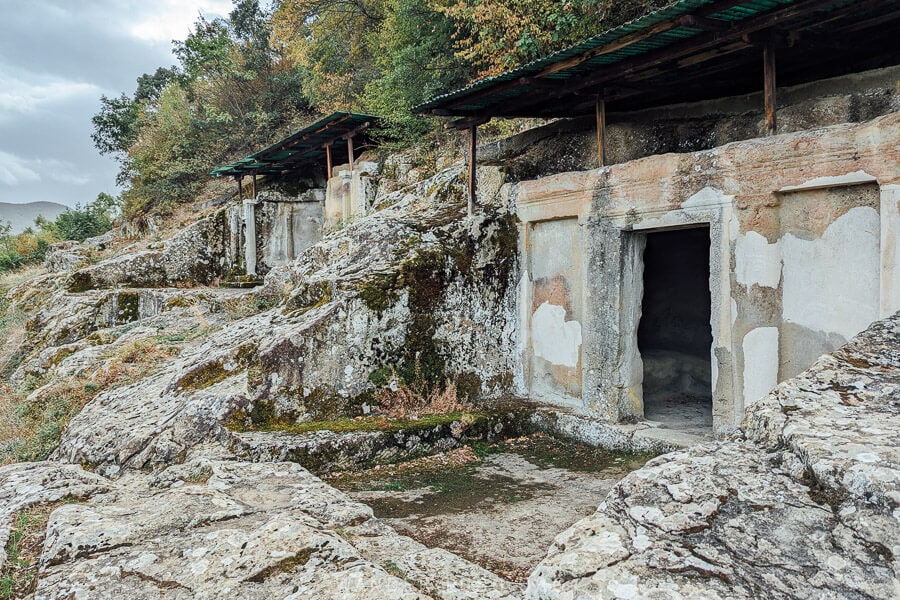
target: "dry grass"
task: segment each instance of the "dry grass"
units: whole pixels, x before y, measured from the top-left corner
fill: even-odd
[[[17,311],[7,309],[0,311],[0,377],[7,378],[12,371],[18,366],[24,357],[24,350],[26,346],[26,317]],[[5,298],[0,303],[5,305]]]
[[[27,390],[14,390],[8,385],[0,384],[0,464],[45,459],[56,446],[66,426],[82,408],[102,391],[136,382],[147,375],[160,361],[171,353],[171,349],[161,347],[145,340],[127,342],[107,357],[107,363],[90,376],[64,379],[49,382],[26,398]]]
[[[29,280],[49,272],[40,265],[32,265],[19,270],[7,272],[0,274],[0,295],[4,296],[10,290]]]
[[[468,411],[472,406],[458,398],[456,383],[448,380],[443,387],[430,387],[423,385],[412,386],[400,383],[393,386],[381,388],[375,392],[375,401],[382,413],[393,419],[415,419],[422,415],[434,415]]]

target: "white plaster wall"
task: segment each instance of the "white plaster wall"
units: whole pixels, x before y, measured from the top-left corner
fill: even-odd
[[[268,267],[280,266],[288,263],[298,256],[302,251],[318,242],[322,238],[323,222],[323,208],[320,202],[278,202],[267,234],[264,241],[263,260]]]
[[[329,179],[327,183],[324,215],[326,228],[332,228],[338,226],[349,217],[349,200],[351,184],[351,175],[349,171],[345,170],[341,170],[338,175]]]
[[[778,381],[779,359],[779,331],[777,327],[760,327],[752,330],[743,337],[742,347],[744,360],[743,377],[743,394],[744,406],[748,406],[754,402],[764,397],[774,388]]]
[[[575,368],[579,364],[582,341],[581,323],[577,321],[566,321],[566,310],[562,307],[544,301],[532,315],[532,338],[534,355],[555,365]]]
[[[735,275],[737,283],[746,286],[758,285],[764,287],[777,288],[781,278],[782,266],[780,245],[776,242],[770,244],[765,237],[754,231],[748,231],[745,235],[738,237],[735,246]]]
[[[344,219],[354,216],[363,216],[371,212],[377,188],[377,184],[372,176],[378,174],[380,167],[378,163],[367,161],[357,161],[352,170],[348,201],[348,213],[344,215]]]
[[[880,318],[886,318],[900,310],[900,185],[885,185],[880,188],[881,245],[881,295]]]
[[[781,243],[783,260],[783,319],[815,331],[826,333],[836,333],[847,339],[858,333],[878,318],[880,310],[881,265],[880,246],[881,232],[879,214],[870,207],[858,207],[852,209],[828,226],[821,238],[809,240],[800,238],[790,233],[784,235]]]
[[[589,236],[583,242],[591,251],[583,279],[590,318],[581,318],[585,409],[599,405],[597,417],[615,421],[633,415],[625,411],[638,360],[629,347],[634,282],[629,279],[636,269],[620,241],[630,233],[707,222],[711,224],[710,288],[712,297],[714,429],[721,434],[741,421],[744,405],[764,395],[789,371],[808,367],[817,356],[832,349],[879,318],[900,310],[900,191],[896,141],[900,126],[897,115],[864,124],[836,126],[825,130],[744,142],[698,153],[660,155],[592,171],[563,174],[517,184],[514,192],[515,208],[527,234],[535,222],[578,216]],[[526,331],[543,302],[528,297],[528,285],[522,285],[522,326]],[[545,241],[526,244],[530,280],[538,279],[533,258],[539,251],[553,252]],[[559,255],[547,257],[547,266],[557,269],[561,264]],[[526,376],[535,395],[537,372]],[[535,371],[541,366],[537,358],[524,366]],[[685,190],[697,190],[679,204]],[[559,239],[556,244],[564,247],[572,241]],[[530,338],[525,350],[534,352]]]

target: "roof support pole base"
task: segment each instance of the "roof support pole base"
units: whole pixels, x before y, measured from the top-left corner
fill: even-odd
[[[351,135],[347,137],[348,153],[350,169],[351,173],[353,171],[355,159],[354,155],[353,136]]]

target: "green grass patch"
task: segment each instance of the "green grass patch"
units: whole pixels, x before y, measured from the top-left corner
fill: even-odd
[[[37,573],[48,520],[51,513],[60,505],[77,502],[77,499],[68,497],[57,502],[31,506],[14,514],[10,536],[5,549],[6,561],[0,574],[0,600],[25,598],[34,593],[37,583]]]

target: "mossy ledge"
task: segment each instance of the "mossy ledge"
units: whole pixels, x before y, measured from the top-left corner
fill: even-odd
[[[365,469],[380,464],[392,464],[446,451],[461,446],[519,437],[533,432],[529,410],[514,408],[492,412],[452,413],[437,415],[425,415],[417,420],[392,420],[373,417],[362,419],[345,419],[299,423],[267,423],[264,428],[246,428],[246,415],[237,413],[227,427],[232,431],[229,447],[236,453],[255,461],[281,460],[295,462],[318,474]],[[256,436],[258,432],[280,432],[281,436]]]
[[[274,418],[261,420],[251,410],[250,414],[239,412],[234,414],[226,426],[230,431],[243,432],[253,431],[264,432],[280,432],[292,434],[302,434],[320,431],[329,431],[337,433],[378,431],[379,432],[397,432],[407,430],[427,429],[457,422],[464,423],[474,423],[481,419],[487,418],[489,414],[477,412],[456,412],[444,414],[424,415],[417,419],[392,419],[378,416],[299,422],[290,422],[284,419]],[[247,421],[253,424],[248,426]]]

